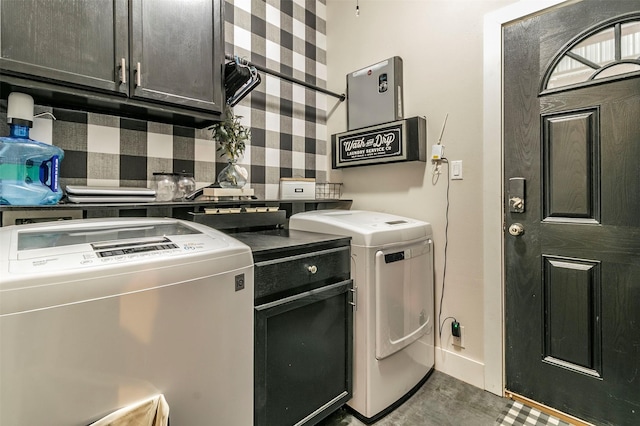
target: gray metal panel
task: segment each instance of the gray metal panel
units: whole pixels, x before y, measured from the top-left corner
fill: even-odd
[[[347,100],[348,130],[351,130],[401,119],[403,118],[403,67],[401,58],[396,56],[351,73],[347,74]]]

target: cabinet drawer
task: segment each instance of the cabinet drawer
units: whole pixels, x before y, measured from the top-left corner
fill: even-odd
[[[254,270],[256,286],[255,291],[255,299],[257,305],[322,286],[331,283],[348,279],[350,275],[350,246],[319,251],[262,262],[256,262]]]

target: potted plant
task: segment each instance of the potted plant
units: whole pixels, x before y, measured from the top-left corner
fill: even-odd
[[[234,188],[241,188],[246,184],[247,176],[246,169],[237,165],[237,160],[243,156],[246,146],[246,142],[250,137],[250,129],[240,123],[241,116],[235,115],[230,106],[225,106],[225,120],[210,127],[212,134],[212,139],[216,141],[218,145],[216,151],[220,153],[220,157],[226,157],[228,164],[218,175],[218,182],[221,187]]]

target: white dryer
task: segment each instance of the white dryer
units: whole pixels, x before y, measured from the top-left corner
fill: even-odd
[[[383,417],[411,396],[427,379],[434,366],[434,329],[433,246],[431,225],[425,222],[384,213],[353,210],[317,210],[291,215],[289,228],[351,237],[352,275],[357,293],[357,305],[354,329],[354,363],[353,398],[347,403],[361,420],[371,422]]]
[[[0,229],[0,425],[85,426],[117,410],[162,393],[170,407],[170,424],[195,426],[226,425],[246,426],[253,424],[253,261],[249,247],[209,227],[173,219],[91,219],[12,226]]]

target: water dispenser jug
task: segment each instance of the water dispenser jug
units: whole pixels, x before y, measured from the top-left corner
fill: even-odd
[[[0,137],[0,204],[7,205],[36,205],[55,204],[62,198],[63,192],[59,185],[59,171],[60,163],[64,156],[64,151],[60,148],[30,139],[29,132],[33,118],[33,100],[30,96],[19,93],[10,93],[9,98],[7,117],[10,128],[10,135],[6,137]]]

